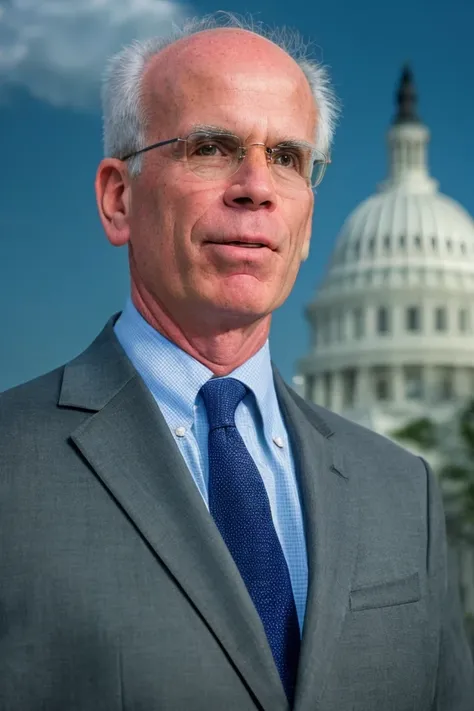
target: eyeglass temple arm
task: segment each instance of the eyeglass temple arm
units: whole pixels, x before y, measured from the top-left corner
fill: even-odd
[[[131,153],[121,158],[122,161],[125,161],[132,157],[139,155],[155,148],[173,143],[183,139],[178,138],[169,139],[164,141],[157,142],[137,151]]]

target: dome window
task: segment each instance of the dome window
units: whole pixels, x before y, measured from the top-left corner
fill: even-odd
[[[390,370],[385,366],[376,366],[373,371],[374,383],[374,391],[376,399],[380,401],[388,401],[391,397],[391,387]]]
[[[438,248],[437,238],[433,236],[431,239],[432,248],[436,251]]]
[[[354,259],[358,259],[360,254],[360,240],[356,240],[353,245],[353,251]]]
[[[440,400],[445,401],[451,400],[454,395],[454,368],[451,366],[441,366],[439,368],[438,391]]]
[[[361,339],[364,335],[364,313],[361,307],[358,307],[353,310],[353,334],[355,339]]]
[[[421,330],[421,318],[420,311],[419,307],[415,306],[411,306],[406,309],[406,329],[412,332],[416,332]]]
[[[357,372],[355,368],[349,368],[342,371],[343,389],[343,403],[344,407],[351,407],[354,405],[356,390]]]
[[[407,400],[420,400],[423,396],[423,371],[421,365],[407,365],[404,369],[405,396]]]
[[[421,237],[419,236],[415,236],[414,240],[414,244],[416,249],[419,250],[421,249]]]
[[[446,247],[448,252],[452,252],[452,243],[451,239],[447,239],[446,242]]]
[[[447,330],[447,313],[445,307],[437,307],[435,311],[435,327],[436,331],[442,332]]]
[[[465,308],[461,308],[459,311],[459,329],[461,333],[465,333],[469,331],[469,311]]]
[[[391,242],[389,234],[384,237],[384,248],[385,252],[389,252],[390,250],[390,242]]]
[[[404,249],[406,245],[406,240],[405,235],[400,235],[399,240],[399,247],[402,249]]]
[[[466,253],[466,244],[463,242],[461,242],[460,246],[461,252],[464,256]]]
[[[368,242],[368,252],[369,254],[373,254],[374,253],[375,245],[375,238],[373,237],[372,236]]]
[[[325,371],[323,377],[323,390],[324,406],[331,408],[332,392],[332,372]]]
[[[344,340],[345,333],[344,332],[344,314],[342,310],[339,310],[336,314],[336,340],[340,342]]]
[[[386,334],[390,331],[389,317],[389,313],[387,307],[379,307],[377,314],[377,332],[380,334]]]

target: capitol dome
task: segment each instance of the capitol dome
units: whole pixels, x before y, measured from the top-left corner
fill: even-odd
[[[299,362],[299,375],[295,380],[307,398],[373,428],[384,429],[382,422],[389,424],[438,405],[443,407],[474,391],[474,220],[458,203],[439,192],[437,183],[429,174],[427,156],[429,129],[418,119],[413,78],[409,68],[404,68],[397,96],[397,113],[388,133],[389,172],[375,193],[356,208],[346,220],[337,239],[328,269],[313,301],[306,311],[311,331],[311,352]]]
[[[474,223],[470,216],[458,203],[437,191],[423,192],[408,191],[403,184],[393,189],[385,189],[364,201],[347,219],[338,238],[328,278],[341,275],[371,265],[398,266],[409,259],[410,265],[430,263],[450,267],[466,265],[466,256],[474,256]]]

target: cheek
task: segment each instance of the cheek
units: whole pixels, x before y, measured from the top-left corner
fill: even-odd
[[[172,258],[172,234],[173,228],[170,211],[166,209],[167,205],[162,193],[151,188],[150,181],[141,181],[135,194],[132,198],[132,205],[130,225],[131,231],[130,242],[134,261],[142,278],[146,280],[156,280],[158,275],[164,274],[163,263],[169,263]],[[159,276],[160,282],[163,277]]]
[[[311,202],[293,213],[293,228],[291,231],[292,236],[291,243],[292,258],[298,259],[302,249],[310,237],[312,224],[313,204],[312,199]]]
[[[163,181],[154,180],[148,176],[142,175],[138,179],[137,191],[132,200],[132,233],[135,243],[140,244],[149,249],[160,252],[164,249],[168,254],[173,244],[173,236],[175,232],[176,220],[181,215],[180,204],[180,198],[172,186]]]

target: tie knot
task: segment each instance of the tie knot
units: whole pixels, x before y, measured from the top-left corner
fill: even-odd
[[[236,409],[238,405],[247,393],[247,387],[241,382],[233,378],[220,378],[218,379],[211,379],[202,386],[200,393],[204,401],[208,418],[210,430],[227,426],[235,426],[235,422],[234,418]]]

